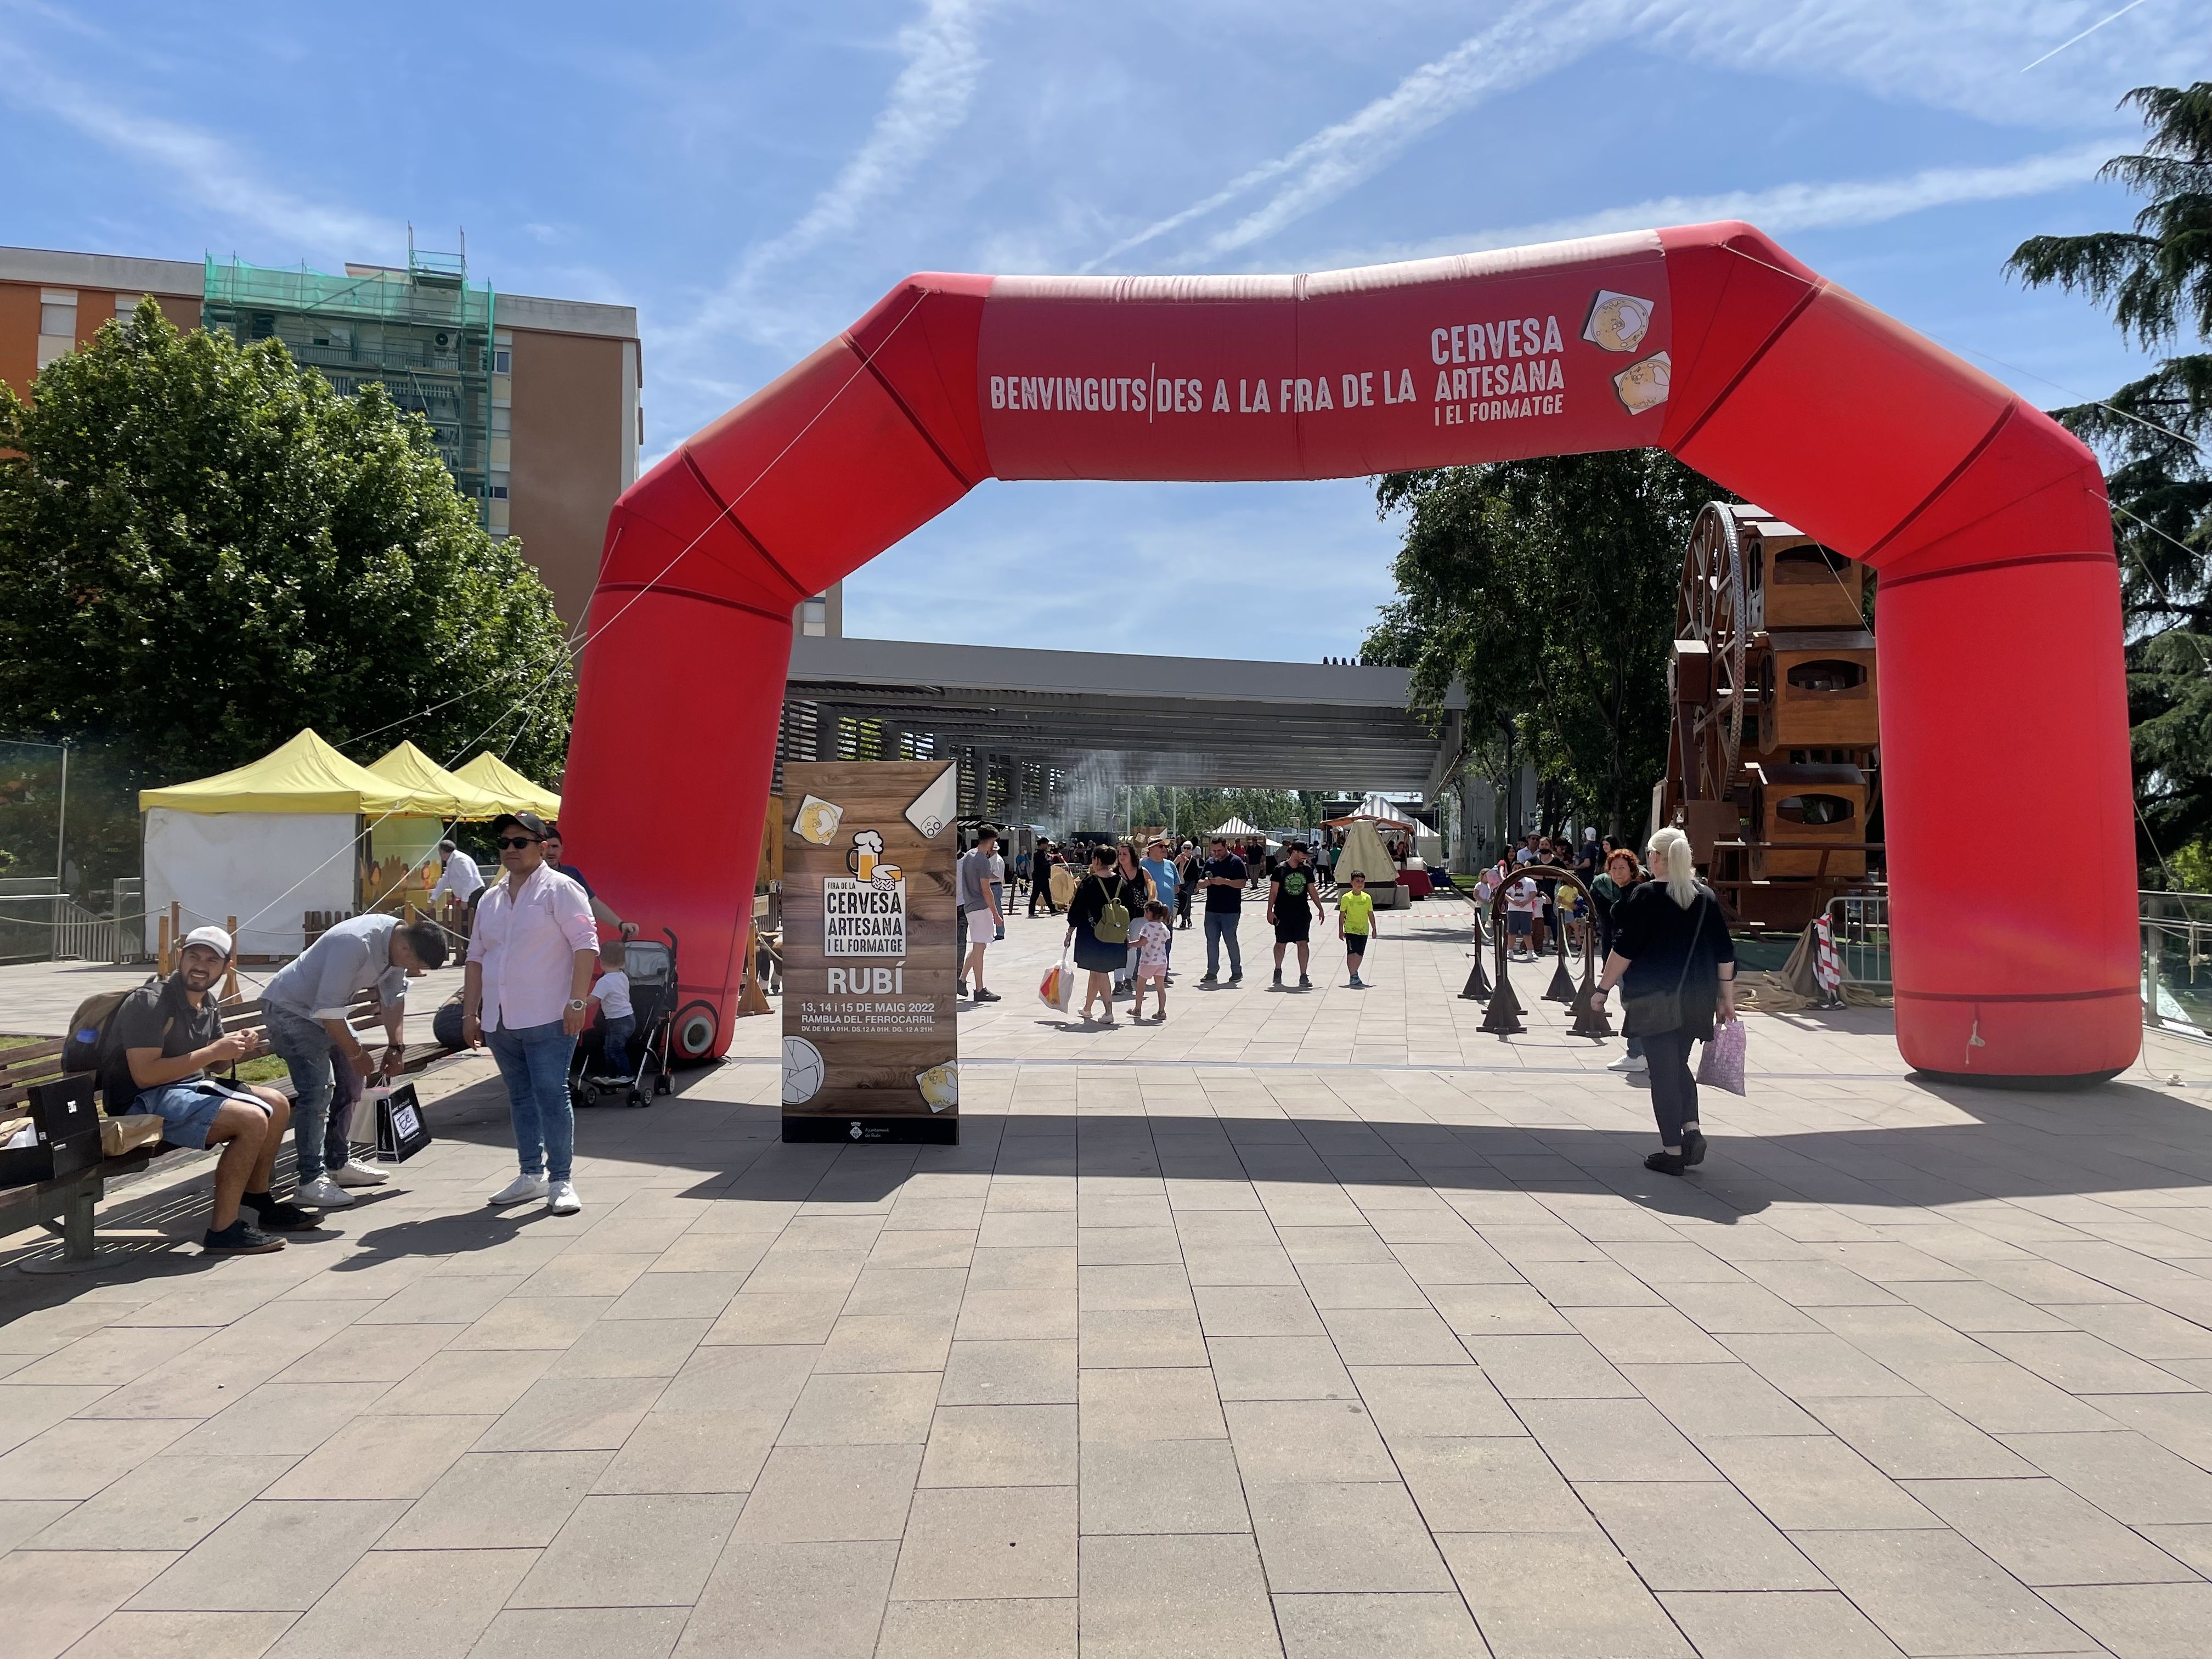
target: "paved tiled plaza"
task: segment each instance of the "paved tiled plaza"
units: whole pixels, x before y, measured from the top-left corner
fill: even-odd
[[[1465,908],[1443,903],[1386,915],[1368,993],[1346,989],[1334,941],[1319,947],[1316,991],[1198,990],[1192,932],[1165,1025],[1085,1032],[1062,1025],[1030,994],[1059,930],[1018,918],[995,982],[1007,1000],[966,1020],[959,1148],[784,1146],[776,1140],[775,1022],[746,1022],[732,1061],[649,1109],[583,1115],[578,1217],[483,1208],[512,1170],[502,1103],[482,1060],[458,1061],[424,1087],[441,1138],[380,1194],[276,1256],[214,1262],[180,1249],[70,1280],[4,1274],[0,1310],[0,1659],[492,1659],[696,1656],[1506,1656],[2204,1655],[2212,1640],[2212,1051],[2161,1038],[2127,1080],[2077,1097],[1930,1088],[1906,1079],[1880,1012],[1753,1017],[1750,1097],[1707,1102],[1712,1159],[1687,1182],[1647,1174],[1648,1097],[1600,1069],[1620,1048],[1572,1041],[1524,968],[1532,1032],[1501,1043],[1463,1001]],[[141,1186],[109,1202],[106,1225],[197,1235],[198,1197]]]

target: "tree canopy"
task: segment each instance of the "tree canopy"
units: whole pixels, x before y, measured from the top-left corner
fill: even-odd
[[[1626,834],[1642,828],[1665,757],[1668,727],[1667,669],[1684,547],[1698,507],[1727,493],[1661,451],[1539,459],[1385,476],[1376,483],[1379,512],[1407,514],[1403,544],[1393,568],[1398,592],[1364,644],[1365,659],[1412,669],[1415,708],[1435,716],[1455,680],[1465,686],[1471,763],[1498,780],[1517,769],[1516,751],[1534,759],[1540,775],[1559,786],[1549,823],[1566,807]]]
[[[2212,477],[2202,445],[2212,434],[2212,352],[2177,352],[2105,400],[2051,411],[2098,451],[2105,464],[2124,586],[2134,763],[2147,876],[2190,848],[2189,867],[2201,867],[2212,841]],[[2113,158],[2099,174],[2149,198],[2128,230],[2029,239],[2016,250],[2007,267],[2029,286],[2057,285],[2107,310],[2124,335],[2149,350],[2212,339],[2212,82],[2188,88],[2137,88],[2123,102],[2141,111],[2149,132],[2142,153]]]
[[[551,596],[514,541],[491,538],[441,463],[426,421],[398,409],[379,385],[345,398],[272,338],[241,347],[225,333],[180,332],[149,301],[38,375],[33,404],[0,386],[0,731],[96,744],[137,781],[176,781],[246,763],[307,725],[363,760],[407,737],[441,761],[487,740],[526,774],[551,779],[565,750],[574,690]]]

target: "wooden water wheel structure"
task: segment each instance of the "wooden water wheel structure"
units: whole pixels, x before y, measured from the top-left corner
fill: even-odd
[[[1670,675],[1672,717],[1667,772],[1655,795],[1654,823],[1680,826],[1738,927],[1798,933],[1836,893],[1864,884],[1881,850],[1869,834],[1879,804],[1878,678],[1868,613],[1870,572],[1753,505],[1711,502],[1698,515],[1685,552]]]

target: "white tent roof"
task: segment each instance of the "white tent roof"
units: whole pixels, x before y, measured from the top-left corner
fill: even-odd
[[[1257,836],[1262,833],[1257,828],[1238,817],[1232,817],[1210,832],[1213,836]]]

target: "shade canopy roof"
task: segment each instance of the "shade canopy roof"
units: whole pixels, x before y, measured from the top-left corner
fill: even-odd
[[[1234,817],[1213,829],[1210,833],[1216,836],[1256,836],[1262,833],[1257,828],[1238,817]]]
[[[550,821],[557,817],[561,809],[561,796],[530,781],[488,750],[453,769],[453,775],[496,798],[498,804],[494,812],[530,811]]]
[[[374,763],[370,769],[410,793],[418,811],[449,820],[487,820],[511,809],[503,797],[441,766],[410,741],[403,741]]]
[[[385,814],[435,809],[416,805],[412,790],[345,757],[311,729],[306,729],[264,757],[240,768],[198,780],[139,793],[141,811],[161,808],[198,813]]]

